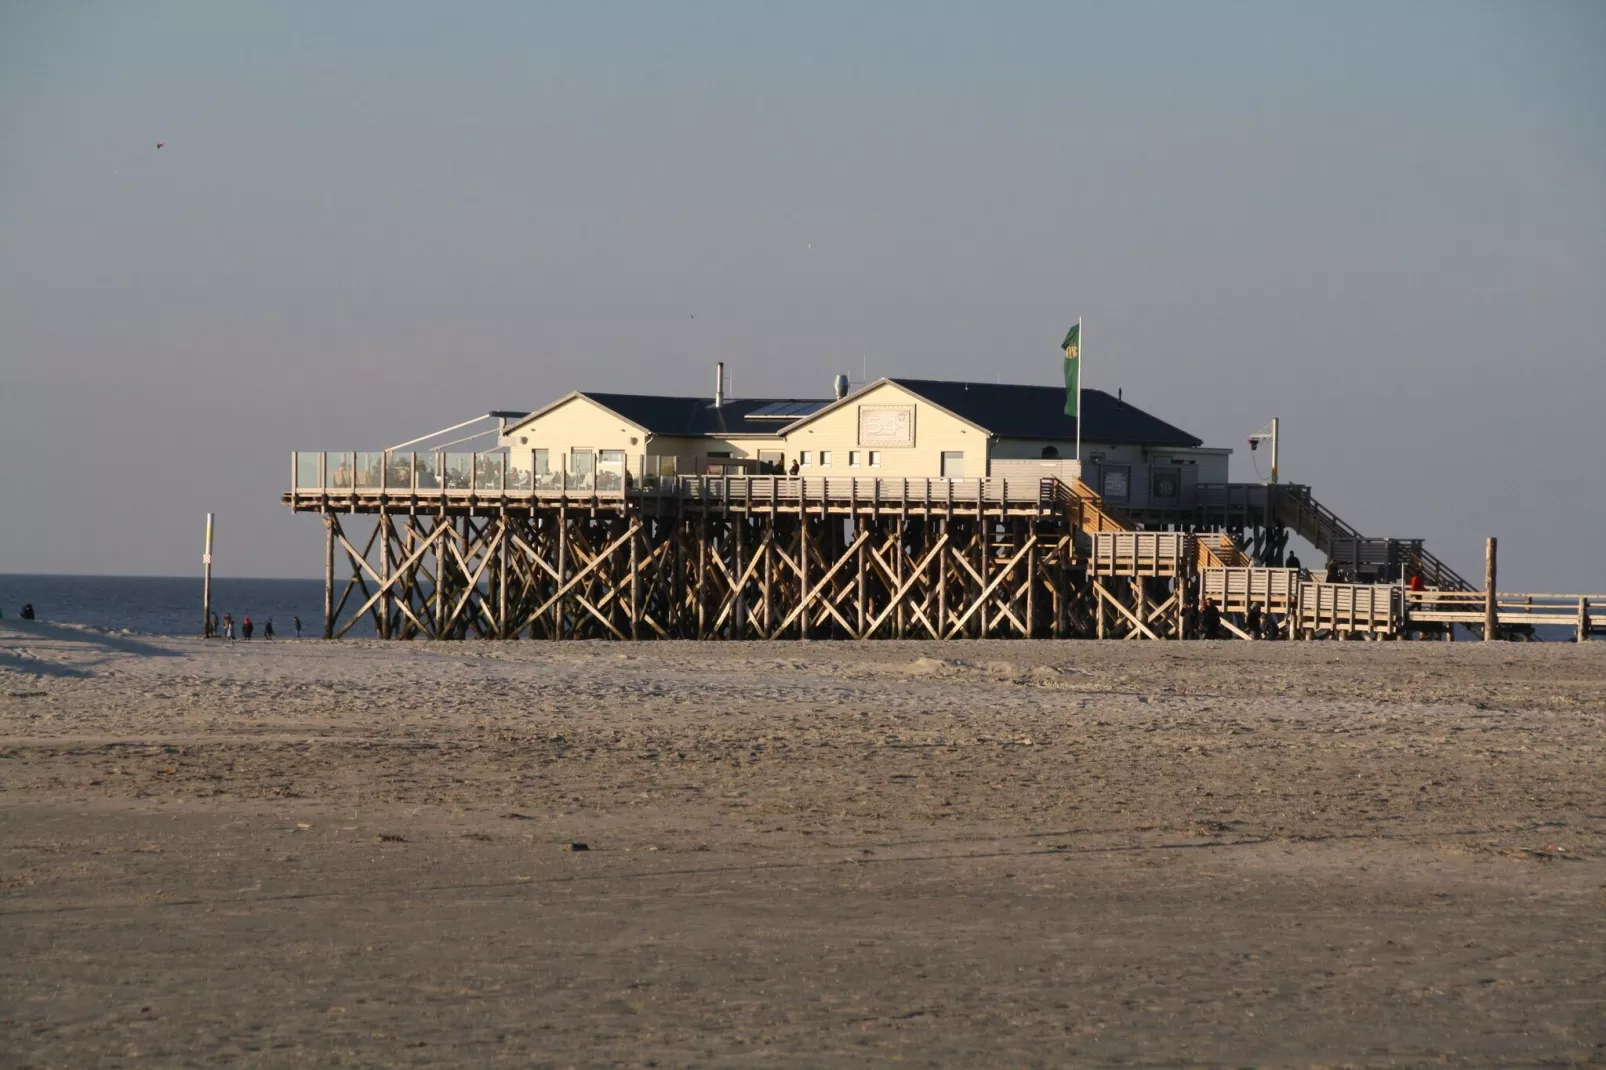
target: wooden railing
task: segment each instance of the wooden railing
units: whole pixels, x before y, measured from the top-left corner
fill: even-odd
[[[1093,533],[1089,571],[1095,576],[1176,576],[1185,573],[1195,536],[1181,532],[1134,532],[1107,531]]]
[[[1401,588],[1390,585],[1358,584],[1334,584],[1307,582],[1299,584],[1297,617],[1300,630],[1307,634],[1327,631],[1342,634],[1364,634],[1391,635],[1398,632],[1402,618]]]
[[[1071,524],[1087,533],[1130,531],[1133,525],[1120,511],[1106,504],[1094,489],[1078,478],[1068,483],[1058,479],[1043,479],[1045,495],[1051,495]]]
[[[1578,628],[1582,637],[1606,628],[1606,594],[1496,593],[1494,603],[1497,625],[1558,625]],[[1490,608],[1486,591],[1465,591],[1426,590],[1404,592],[1405,615],[1412,622],[1482,625]]]
[[[1259,605],[1263,610],[1281,614],[1291,613],[1296,605],[1300,582],[1298,568],[1209,567],[1200,571],[1200,597],[1214,599],[1223,613],[1245,613],[1253,605]]]
[[[1308,487],[1296,485],[1271,485],[1274,514],[1279,521],[1299,534],[1326,556],[1332,555],[1336,542],[1346,539],[1366,541],[1358,531],[1313,497]],[[1417,545],[1412,548],[1412,568],[1427,584],[1445,589],[1470,590],[1471,584],[1423,546]]]

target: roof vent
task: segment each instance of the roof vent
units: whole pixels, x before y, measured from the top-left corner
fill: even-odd
[[[724,400],[724,365],[722,361],[716,363],[716,380],[714,398],[714,407],[718,408],[722,407]]]
[[[833,380],[834,395],[837,400],[841,400],[847,396],[849,389],[849,377],[845,374],[838,374]]]

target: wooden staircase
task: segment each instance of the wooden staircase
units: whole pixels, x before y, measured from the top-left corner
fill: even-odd
[[[1219,567],[1238,568],[1249,567],[1253,564],[1227,533],[1223,532],[1200,533],[1197,538],[1198,555],[1197,568]]]
[[[1107,531],[1135,531],[1134,525],[1117,510],[1105,503],[1097,492],[1078,478],[1068,483],[1053,476],[1042,480],[1041,498],[1046,502],[1051,501],[1058,506],[1070,525],[1090,534]]]
[[[1325,555],[1331,556],[1335,540],[1344,538],[1361,539],[1360,532],[1312,497],[1308,487],[1297,485],[1271,485],[1273,514],[1279,523],[1299,534]],[[1473,590],[1471,584],[1434,555],[1422,548],[1417,555],[1416,570],[1426,585],[1444,590]]]

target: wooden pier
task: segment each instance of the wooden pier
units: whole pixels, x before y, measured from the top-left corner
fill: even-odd
[[[568,480],[512,471],[498,455],[316,454],[292,455],[292,488],[281,500],[294,511],[319,514],[325,527],[324,637],[340,638],[366,620],[381,638],[712,639],[1099,637],[1163,639],[1191,637],[1203,597],[1218,601],[1227,633],[1251,637],[1234,619],[1254,606],[1278,616],[1288,637],[1399,638],[1485,624],[1488,600],[1412,540],[1389,540],[1381,552],[1311,499],[1308,488],[1234,484],[1200,488],[1193,510],[1137,521],[1077,480],[878,478],[753,475]],[[1336,546],[1385,568],[1430,570],[1444,589],[1410,593],[1397,583],[1315,583],[1280,565],[1290,526],[1331,554]],[[1606,631],[1605,595],[1498,595],[1498,628],[1517,632],[1537,624],[1574,624],[1581,639]]]

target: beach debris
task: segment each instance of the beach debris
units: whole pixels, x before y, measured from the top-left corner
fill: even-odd
[[[405,837],[395,834],[379,834],[374,837],[374,842],[383,843],[408,843]]]
[[[462,834],[463,838],[469,839],[481,842],[492,842],[494,838],[490,835],[482,832],[470,831]]]
[[[522,813],[510,811],[501,815],[503,819],[524,820],[534,820],[534,816]]]
[[[590,851],[589,845],[583,842],[574,841],[567,844],[565,849],[572,852]]]

